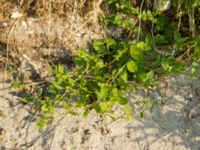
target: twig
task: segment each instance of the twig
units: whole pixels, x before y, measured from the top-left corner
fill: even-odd
[[[25,138],[25,146],[27,143],[27,139],[29,130],[30,124],[29,124],[26,129]]]
[[[3,146],[0,146],[0,149],[13,150],[20,150],[17,148],[11,148]]]
[[[191,47],[187,49],[184,53],[179,56],[178,55],[177,61],[180,61],[185,55],[189,54],[190,50],[196,46],[194,45],[191,46]]]
[[[147,144],[150,145],[154,143],[160,139],[171,133],[173,131],[179,126],[179,124],[177,125],[173,128],[167,131],[159,136],[157,137],[159,138],[154,139],[151,143]],[[178,121],[178,124],[182,119],[181,117]]]
[[[6,73],[8,65],[9,57],[9,49],[10,37],[13,30],[18,21],[22,18],[20,16],[18,19],[14,21],[13,25],[12,25],[8,34],[7,42],[6,49],[6,62],[4,70],[4,83],[7,77],[7,73]]]
[[[48,54],[49,52],[48,56],[51,62],[51,47],[50,38],[51,24],[51,6],[52,0],[49,0],[49,5],[48,12],[49,10],[48,14],[49,12],[48,19]]]
[[[139,41],[141,28],[141,16],[139,18],[139,26],[138,24],[139,27],[137,37],[137,41]],[[142,8],[143,6],[144,0],[142,0],[142,3],[141,3],[139,15],[141,15],[142,12]]]
[[[189,18],[189,26],[190,26],[190,29],[192,33],[192,37],[195,37],[195,32],[196,32],[196,29],[195,28],[196,26],[195,26],[195,19],[194,19],[194,8],[188,9],[187,13],[188,13],[188,18]],[[192,9],[192,10],[191,9]]]
[[[148,144],[150,145],[154,143],[160,139],[164,137],[169,134],[177,128],[177,126],[169,130],[163,134],[158,137],[158,138],[154,140],[150,143]]]
[[[123,70],[126,66],[128,62],[121,67],[123,68],[120,68],[116,75],[114,77],[109,84],[110,87],[111,85],[118,76]]]
[[[51,141],[51,144],[49,150],[53,149],[52,148],[53,143],[55,135],[55,130],[53,136],[53,137]]]
[[[108,117],[110,117],[114,120],[109,123],[105,125],[108,126],[120,119],[124,117],[126,115],[124,114],[120,115],[119,117],[115,118],[114,118],[110,116]]]
[[[85,26],[86,26],[89,21],[93,20],[93,17],[91,17],[78,28],[68,36],[67,40],[69,40],[71,37],[72,36],[75,34],[81,29]]]

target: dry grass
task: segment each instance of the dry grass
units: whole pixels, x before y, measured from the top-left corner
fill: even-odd
[[[91,41],[95,39],[99,39],[105,37],[105,33],[101,26],[99,21],[99,17],[102,13],[100,6],[103,0],[20,0],[16,1],[10,0],[5,0],[0,2],[0,42],[7,46],[3,48],[7,49],[6,50],[6,57],[5,66],[10,63],[16,64],[17,67],[25,60],[34,67],[35,70],[39,70],[45,66],[51,61],[60,60],[60,58],[65,58],[71,55],[73,55],[73,51],[79,48],[83,47],[87,47]],[[18,11],[19,16],[15,18],[11,16]]]

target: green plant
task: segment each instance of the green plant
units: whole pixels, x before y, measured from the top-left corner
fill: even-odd
[[[155,81],[158,77],[155,77],[166,72],[172,72],[174,64],[177,64],[171,57],[161,57],[157,52],[149,47],[149,45],[142,41],[138,42],[135,41],[131,42],[124,41],[118,42],[112,39],[108,39],[104,40],[98,40],[93,43],[93,47],[89,52],[84,49],[77,51],[74,60],[74,66],[71,68],[66,68],[60,65],[56,66],[52,71],[53,80],[49,83],[48,88],[38,88],[35,93],[30,93],[22,100],[26,103],[34,103],[39,109],[40,114],[37,117],[39,127],[41,128],[53,118],[54,108],[60,106],[66,108],[67,112],[75,115],[78,108],[83,108],[85,117],[93,108],[97,113],[102,114],[107,113],[112,114],[112,108],[116,103],[123,105],[127,117],[130,118],[131,114],[130,107],[128,103],[128,100],[125,96],[125,91],[132,88],[143,86],[147,88],[154,85]],[[134,87],[130,81],[134,81],[136,86]]]
[[[179,73],[184,71],[188,62],[192,63],[191,74],[198,77],[197,72],[199,66],[200,50],[199,37],[183,33],[186,25],[176,21],[176,16],[166,15],[158,9],[152,9],[152,4],[148,1],[142,1],[134,6],[129,0],[107,0],[110,10],[110,14],[102,18],[107,27],[113,26],[122,28],[125,32],[126,38],[122,39],[109,38],[94,41],[90,50],[85,49],[77,50],[73,59],[74,65],[70,67],[60,65],[54,66],[51,72],[52,80],[43,87],[39,86],[35,91],[27,94],[23,101],[26,103],[33,103],[39,111],[37,116],[38,126],[40,129],[46,124],[53,119],[53,114],[56,107],[62,107],[66,109],[67,113],[73,114],[77,114],[77,109],[83,108],[85,117],[90,111],[94,110],[101,115],[106,113],[113,114],[113,106],[119,104],[123,106],[125,114],[129,119],[131,116],[131,109],[128,100],[125,95],[127,90],[144,87],[148,90],[149,87],[155,86],[156,81],[160,79],[164,75],[172,72]],[[143,102],[143,106],[140,111],[140,116],[143,117],[143,111],[152,104],[152,99],[150,98]],[[171,10],[180,13],[183,8],[181,1],[171,4],[177,9]],[[14,82],[13,86],[18,87],[20,82]],[[139,22],[133,23],[132,18],[134,18]],[[193,5],[198,5],[197,1],[193,1]],[[27,91],[24,85],[23,89]],[[192,35],[194,30],[191,30]]]

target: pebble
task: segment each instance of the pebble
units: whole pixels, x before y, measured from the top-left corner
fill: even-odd
[[[18,11],[14,11],[11,15],[12,20],[13,19],[17,19],[21,17],[22,17],[22,13],[21,13]]]
[[[21,21],[23,22],[21,23],[23,27],[27,27],[27,23],[25,21]]]
[[[0,21],[0,27],[7,27],[8,25],[8,21],[6,20],[2,20],[4,21]]]

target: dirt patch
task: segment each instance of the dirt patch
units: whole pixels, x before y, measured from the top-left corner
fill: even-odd
[[[61,150],[65,149],[88,150],[88,149],[95,150],[130,150],[135,149],[142,150],[146,149],[153,150],[164,149],[162,150],[177,149],[186,150],[190,149],[195,150],[200,150],[200,111],[200,80],[182,75],[167,76],[159,85],[158,88],[152,89],[149,94],[153,95],[155,101],[157,101],[161,103],[160,107],[153,107],[148,109],[144,114],[143,118],[139,118],[139,114],[135,113],[135,119],[129,121],[123,118],[119,118],[114,120],[107,116],[101,117],[94,112],[90,113],[87,119],[80,116],[73,116],[64,114],[64,110],[60,109],[56,109],[55,120],[41,133],[39,133],[37,128],[35,128],[36,122],[33,116],[30,112],[30,107],[22,105],[20,98],[9,94],[10,93],[15,92],[9,89],[0,89],[0,117],[0,145],[1,149],[13,149],[36,150],[52,149]],[[128,93],[130,102],[134,112],[138,105],[138,101],[145,98],[147,95],[141,90],[136,93],[132,92]],[[9,84],[0,83],[0,87],[4,87],[9,86]]]

